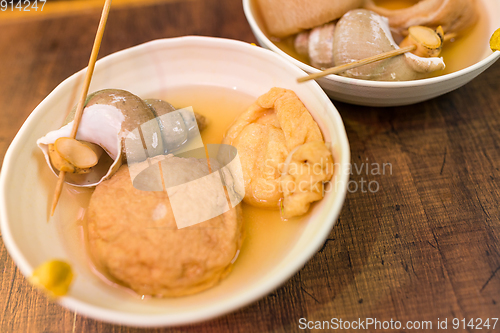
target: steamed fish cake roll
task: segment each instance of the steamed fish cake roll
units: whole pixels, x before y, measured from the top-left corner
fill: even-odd
[[[297,148],[308,143],[315,142],[319,145],[325,146],[323,138],[319,128],[307,109],[293,91],[280,88],[272,88],[269,92],[263,95],[239,117],[227,132],[222,143],[232,145],[237,148],[242,167],[245,185],[245,193],[244,202],[259,207],[278,209],[280,201],[283,197],[283,191],[281,187],[281,176],[286,173],[285,166],[289,155],[295,153]],[[333,171],[333,164],[329,150],[325,148],[320,150],[313,149],[309,152],[314,157],[318,152],[319,160],[323,154],[330,157],[322,162],[328,164]],[[290,195],[298,191],[311,191],[311,186],[305,186],[301,188],[289,189],[286,195]],[[310,197],[303,197],[308,202],[303,204],[308,206],[310,202],[321,199],[321,196],[309,201]],[[331,177],[331,172],[323,177],[322,181],[328,181]],[[291,214],[286,217],[296,216]]]
[[[128,167],[124,165],[112,178],[101,183],[96,189],[91,198],[87,214],[88,225],[89,247],[93,261],[99,270],[104,273],[112,280],[133,290],[140,295],[149,295],[161,297],[175,297],[193,294],[212,287],[227,276],[231,270],[234,261],[238,255],[243,239],[243,223],[241,209],[239,205],[209,220],[187,227],[178,229],[171,204],[176,198],[170,198],[166,191],[141,191],[135,188],[131,181]],[[178,179],[188,176],[202,176],[208,173],[207,163],[194,158],[184,159],[169,155],[162,164],[167,163],[169,167],[169,176]],[[193,215],[206,208],[195,205],[189,200],[184,200]],[[210,191],[210,187],[202,187],[198,191]],[[182,191],[176,191],[172,196],[183,195]]]
[[[124,139],[130,132],[135,130],[139,127],[143,128],[142,135],[146,142],[153,142],[156,136],[156,146],[150,145],[148,152],[154,155],[162,154],[163,150],[160,129],[150,108],[138,97],[127,91],[115,89],[106,89],[91,94],[87,99],[76,137],[82,144],[66,140],[73,147],[80,149],[82,154],[66,149],[64,154],[57,144],[59,138],[69,138],[72,128],[76,108],[69,114],[63,127],[49,133],[36,142],[44,153],[47,163],[56,175],[59,171],[68,172],[65,179],[67,183],[77,186],[95,186],[118,170],[125,156],[124,149]],[[74,165],[68,161],[68,156],[73,156],[72,160],[83,160],[78,155],[87,154],[84,144],[96,153],[98,160],[97,164]],[[136,156],[130,154],[135,160],[145,160],[144,150],[140,150]],[[137,133],[136,140],[142,140]],[[68,143],[64,146],[68,148]],[[100,149],[104,150],[104,154]]]

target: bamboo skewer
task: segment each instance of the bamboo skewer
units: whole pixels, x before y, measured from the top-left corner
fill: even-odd
[[[301,83],[309,80],[313,80],[319,78],[332,74],[337,74],[355,68],[375,62],[383,60],[399,55],[416,50],[417,47],[415,45],[411,45],[406,47],[390,51],[363,59],[350,63],[330,68],[321,72],[298,78],[297,82]]]
[[[70,137],[71,138],[75,139],[83,113],[83,108],[88,92],[95,65],[99,51],[105,28],[111,5],[112,0],[105,0],[105,2],[102,13],[89,61],[87,70],[79,101],[77,105],[74,121]],[[51,217],[53,215],[58,203],[64,182],[65,176],[65,171],[60,171],[53,198],[51,213]]]

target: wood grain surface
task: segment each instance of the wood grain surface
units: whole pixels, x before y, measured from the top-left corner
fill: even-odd
[[[354,171],[351,178],[357,185],[375,180],[379,187],[377,193],[350,190],[338,222],[323,247],[296,275],[270,295],[251,305],[223,317],[197,325],[173,328],[143,329],[113,325],[86,318],[63,308],[32,287],[17,269],[2,243],[0,249],[0,332],[299,332],[299,318],[321,322],[336,317],[345,320],[375,318],[379,320],[432,321],[435,327],[437,318],[500,318],[500,62],[469,84],[451,93],[424,103],[398,108],[369,108],[334,102],[343,117],[351,146]],[[100,14],[100,7],[89,11],[37,20],[0,22],[0,161],[9,144],[31,111],[64,79],[86,66]],[[186,35],[201,35],[223,37],[256,42],[244,17],[240,0],[200,0],[151,2],[139,7],[112,8],[99,57],[154,39]],[[375,175],[363,168],[364,163],[391,164],[384,175]]]

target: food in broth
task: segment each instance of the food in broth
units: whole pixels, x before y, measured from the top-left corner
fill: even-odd
[[[197,293],[214,286],[231,271],[232,264],[240,249],[243,241],[243,220],[240,204],[223,213],[202,223],[178,229],[171,201],[183,202],[187,205],[182,214],[194,214],[212,209],[211,205],[195,206],[187,191],[140,191],[132,183],[127,165],[123,165],[115,175],[98,185],[91,198],[87,214],[89,250],[94,263],[99,270],[119,284],[130,288],[140,295],[149,295],[159,297],[176,297]],[[206,162],[193,158],[181,158],[170,155],[160,162],[169,177],[184,178],[183,183],[195,179],[205,179],[208,172],[208,166]],[[209,202],[212,196],[218,196],[216,179],[212,177],[197,185],[196,190],[207,195],[205,203]],[[220,205],[228,205],[223,192],[216,201]],[[156,182],[154,175],[142,177],[144,182]],[[148,184],[152,187],[156,184]]]
[[[400,81],[420,79],[443,72],[446,66],[442,58],[438,58],[445,42],[462,38],[478,21],[479,12],[476,0],[421,0],[406,8],[390,9],[380,5],[377,1],[317,1],[313,3],[302,0],[295,0],[284,2],[265,0],[255,0],[258,5],[265,27],[271,38],[282,50],[320,70],[351,63],[410,45],[416,45],[418,49],[395,57],[341,73],[339,75],[361,79],[384,81]],[[283,29],[284,22],[292,28]],[[276,22],[278,17],[283,17],[282,22]],[[398,2],[387,0],[383,3]]]
[[[223,142],[237,148],[241,161],[245,183],[245,194],[244,201],[254,206],[274,209],[278,209],[283,204],[282,214],[285,219],[306,213],[311,202],[321,200],[323,193],[323,182],[329,181],[333,174],[333,161],[330,151],[326,148],[321,131],[307,109],[293,91],[280,88],[273,88],[267,93],[263,95],[241,115],[237,119],[227,132]],[[295,163],[292,168],[291,161]]]
[[[215,286],[229,274],[242,249],[245,235],[244,209],[248,209],[247,216],[256,215],[255,208],[240,204],[248,187],[250,195],[262,195],[246,185],[260,182],[263,175],[253,168],[276,163],[277,171],[270,180],[276,187],[264,206],[277,210],[281,207],[281,218],[286,219],[306,214],[312,203],[323,198],[324,183],[330,180],[334,170],[332,154],[324,141],[318,125],[293,91],[274,87],[258,99],[248,110],[238,117],[228,130],[216,157],[210,154],[196,157],[188,156],[185,148],[196,142],[200,129],[210,126],[207,118],[184,109],[177,110],[166,101],[153,99],[144,100],[126,91],[111,89],[103,90],[90,95],[86,104],[76,140],[67,138],[69,124],[44,136],[38,143],[46,157],[49,167],[56,170],[74,167],[73,177],[89,177],[106,156],[116,167],[108,169],[104,176],[94,176],[93,191],[85,214],[86,245],[93,265],[107,280],[130,289],[140,295],[159,297],[176,297],[194,294]],[[264,157],[249,154],[248,147],[262,145],[267,141],[268,154]],[[263,136],[251,138],[244,134],[254,128]],[[179,221],[187,218],[199,222],[184,225]],[[139,142],[138,150],[131,149],[130,140],[134,143]],[[241,162],[240,173],[237,169],[236,155]],[[189,190],[181,186],[195,183]],[[133,126],[142,128],[140,136]]]

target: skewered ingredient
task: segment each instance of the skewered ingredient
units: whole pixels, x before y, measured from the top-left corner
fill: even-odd
[[[127,91],[115,89],[106,89],[91,93],[87,99],[84,111],[75,140],[69,138],[76,107],[67,117],[65,126],[49,133],[36,142],[44,153],[47,162],[56,175],[58,171],[68,172],[65,178],[66,183],[76,186],[93,187],[112,175],[127,158],[134,162],[140,162],[145,160],[144,156],[132,150],[125,151],[125,138],[137,128],[141,128],[141,135],[134,136],[134,140],[144,140],[147,146],[150,157],[162,154],[168,151],[177,149],[189,139],[192,132],[199,133],[197,122],[206,127],[206,119],[202,116],[182,110],[174,114],[175,108],[165,101],[159,100],[151,100],[147,103],[138,97]],[[98,162],[94,165],[95,159],[97,155]],[[93,159],[91,163],[86,159]],[[164,116],[168,114],[174,117]]]
[[[99,162],[88,172],[68,173],[65,178],[66,183],[77,186],[91,187],[96,185],[117,171],[123,160],[123,138],[130,131],[149,120],[154,120],[154,115],[147,105],[138,97],[124,90],[107,89],[93,93],[88,97],[76,137],[77,140],[91,143],[100,146],[106,153],[99,158]],[[42,149],[48,164],[56,174],[58,169],[51,160],[48,146],[55,143],[60,138],[69,138],[76,107],[68,116],[66,120],[66,125],[59,129],[49,133],[37,141],[38,146]],[[159,138],[160,129],[157,125],[155,129],[150,127],[144,136],[151,137],[156,134]],[[160,145],[155,151],[158,155],[164,152],[160,141]]]
[[[85,142],[81,142],[75,139],[63,137],[57,139],[54,144],[49,144],[49,156],[53,166],[58,170],[73,173],[81,174],[90,172],[91,168],[97,164],[103,152],[102,148],[94,144]]]
[[[342,43],[334,43],[335,24],[331,23],[326,25],[315,28],[313,30],[300,33],[296,36],[294,45],[297,52],[301,55],[309,57],[312,66],[321,69],[331,68],[335,66],[334,55],[334,45],[338,45]],[[410,33],[402,42],[398,47],[403,48],[414,44],[416,48],[412,53],[419,57],[425,58],[438,57],[442,49],[444,38],[444,33],[442,28],[440,27],[435,31],[429,28],[421,26],[414,26],[409,29]],[[335,71],[335,73],[342,73],[342,71]],[[359,61],[362,59],[358,59],[354,61]],[[361,67],[366,64],[360,64]],[[339,67],[343,64],[339,64]]]
[[[90,168],[85,169],[81,169],[76,167],[66,160],[56,151],[55,146],[54,144],[49,144],[48,147],[48,153],[52,166],[57,169],[57,170],[66,172],[71,173],[81,174],[90,172]]]
[[[444,32],[441,26],[434,30],[427,27],[419,26],[414,26],[409,28],[409,35],[398,45],[402,48],[411,45],[417,46],[417,49],[412,53],[420,57],[436,57],[440,55],[442,49],[444,38]]]
[[[98,28],[94,42],[91,54],[86,71],[84,81],[76,108],[75,109],[75,115],[71,130],[68,137],[74,139],[76,138],[80,123],[83,115],[85,100],[86,100],[96,62],[105,28],[111,5],[111,0],[105,0],[105,1]],[[61,194],[64,182],[66,182],[66,171],[59,171],[58,176],[58,181],[55,188],[52,203],[51,212],[51,216],[53,216]],[[49,157],[46,157],[49,164],[50,165]]]
[[[334,59],[336,65],[342,65],[394,50],[399,48],[392,37],[387,19],[373,12],[363,9],[358,9],[349,12],[337,23],[334,40]],[[395,81],[412,80],[424,77],[431,72],[444,69],[445,65],[442,59],[437,57],[429,58],[419,57],[411,53],[405,54],[346,71],[341,75],[361,79],[387,81]]]

